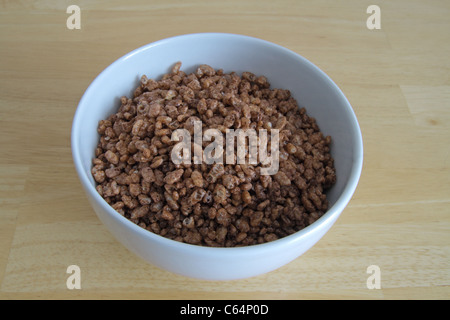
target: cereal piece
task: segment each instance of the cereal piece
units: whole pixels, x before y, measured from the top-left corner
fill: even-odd
[[[151,163],[150,168],[154,169],[157,168],[163,164],[164,160],[162,156],[159,156],[154,158],[152,164]]]
[[[250,217],[250,225],[253,227],[257,227],[261,222],[264,216],[264,215],[262,211],[256,211],[251,214]]]
[[[262,202],[257,206],[257,210],[260,211],[264,210],[270,203],[270,200],[267,200]]]
[[[106,176],[105,172],[106,171],[100,170],[94,167],[91,171],[94,178],[97,183],[103,183],[105,180]]]
[[[136,197],[141,194],[141,188],[139,184],[136,184],[134,183],[129,185],[129,190],[130,194],[134,197]]]
[[[241,193],[241,197],[244,204],[248,204],[251,203],[252,199],[250,193],[246,190]]]
[[[161,214],[161,218],[165,220],[173,220],[174,218],[174,217],[168,206],[167,206],[165,207],[164,207]]]
[[[217,203],[222,204],[226,204],[227,202],[227,192],[226,188],[222,185],[221,184],[217,184],[215,187],[213,194],[214,201]]]
[[[287,120],[286,117],[283,116],[279,118],[276,123],[274,127],[274,129],[282,130],[285,126],[287,124]]]
[[[239,178],[233,175],[227,174],[226,174],[222,176],[222,183],[227,189],[231,190],[235,188],[239,183]]]
[[[282,186],[286,186],[291,185],[291,181],[283,171],[279,171],[274,175],[274,179]]]
[[[179,210],[180,207],[178,203],[174,198],[173,195],[166,191],[164,194],[164,197],[166,202],[171,209],[177,211],[175,210]]]
[[[139,135],[139,134],[141,130],[145,124],[143,119],[138,119],[134,124],[131,132],[133,136]]]
[[[189,229],[193,229],[195,226],[195,221],[193,217],[191,216],[192,217],[188,217],[184,219],[182,223],[183,225],[184,226]]]
[[[110,178],[110,179],[115,177],[119,175],[121,173],[121,169],[117,167],[113,167],[105,170],[105,173],[106,177]]]
[[[226,227],[228,226],[231,221],[231,218],[229,214],[225,209],[222,208],[218,210],[216,215],[216,219],[218,223]]]
[[[189,199],[192,206],[200,202],[206,194],[206,192],[204,189],[198,188],[192,192],[192,193]]]
[[[210,183],[214,183],[218,180],[217,179],[221,177],[225,172],[223,164],[214,164],[209,173],[207,177],[207,181]]]
[[[148,113],[149,117],[156,117],[160,114],[162,107],[160,103],[158,102],[154,102],[150,104]]]
[[[164,182],[168,184],[173,184],[179,181],[182,176],[184,172],[184,170],[182,169],[178,169],[167,174],[165,178],[164,177]]]
[[[215,75],[215,71],[211,66],[204,64],[203,64],[199,66],[196,72],[196,74],[199,78],[203,76],[213,76]]]
[[[155,180],[155,175],[153,171],[150,167],[143,167],[140,172],[143,179],[143,181],[150,183],[154,182]]]
[[[147,206],[141,206],[131,211],[131,215],[130,218],[134,220],[135,219],[140,218],[148,214],[149,210],[149,207]]]
[[[115,165],[118,164],[119,160],[119,158],[115,153],[110,150],[108,150],[107,152],[106,150],[105,156],[106,160],[110,163]]]
[[[171,71],[174,74],[178,74],[180,70],[182,64],[183,63],[179,61],[175,63]]]
[[[193,244],[200,244],[202,240],[202,238],[201,234],[195,231],[188,231],[186,235],[186,236],[183,237],[183,239],[186,243]]]
[[[202,188],[204,184],[203,179],[203,177],[201,173],[197,170],[196,170],[192,172],[191,177],[193,184],[198,187]]]

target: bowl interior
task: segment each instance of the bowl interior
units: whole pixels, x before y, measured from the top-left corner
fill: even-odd
[[[199,64],[208,64],[217,69],[221,68],[226,72],[239,72],[248,71],[267,77],[273,88],[289,89],[301,107],[305,107],[309,115],[315,118],[322,132],[332,137],[332,154],[335,160],[337,179],[336,185],[328,192],[330,207],[337,206],[332,210],[341,211],[350,199],[356,187],[362,166],[362,138],[357,121],[349,102],[328,76],[308,61],[292,51],[262,40],[238,35],[205,33],[180,36],[159,41],[137,49],[117,60],[102,72],[91,84],[82,98],[74,118],[72,133],[72,149],[76,168],[85,187],[89,192],[96,193],[95,184],[90,172],[92,159],[99,137],[97,130],[98,121],[106,118],[118,109],[120,96],[130,96],[139,83],[140,77],[145,74],[149,78],[156,79],[169,71],[175,62],[179,61],[183,63],[182,70],[188,73],[194,71]]]

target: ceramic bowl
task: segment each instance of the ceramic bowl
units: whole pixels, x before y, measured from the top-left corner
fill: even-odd
[[[242,35],[214,33],[201,33],[182,35],[162,40],[140,47],[115,61],[96,77],[82,96],[74,116],[71,137],[73,160],[82,185],[97,216],[118,241],[135,254],[151,264],[174,273],[195,278],[213,280],[226,280],[252,277],[272,271],[299,257],[321,239],[336,221],[351,199],[360,178],[363,160],[363,144],[359,125],[351,105],[337,85],[322,71],[312,63],[300,55],[279,45],[263,40]],[[137,86],[142,75],[156,79],[168,72],[176,61],[182,61],[182,71],[192,72],[201,64],[207,64],[217,69],[221,68],[226,72],[237,72],[250,71],[257,75],[265,75],[273,88],[289,89],[299,105],[306,108],[308,115],[314,117],[323,133],[332,137],[331,153],[335,161],[337,183],[328,191],[329,210],[314,223],[291,235],[271,242],[252,246],[228,248],[216,248],[187,244],[168,239],[141,228],[118,213],[104,201],[95,188],[96,184],[91,174],[92,161],[99,138],[97,131],[98,122],[118,110],[120,96],[130,96]]]

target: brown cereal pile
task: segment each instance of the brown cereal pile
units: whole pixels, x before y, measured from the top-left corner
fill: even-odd
[[[116,211],[143,228],[167,238],[196,245],[232,247],[259,244],[287,236],[316,221],[327,210],[328,204],[325,192],[335,183],[336,178],[333,160],[330,154],[330,136],[324,137],[313,118],[308,116],[304,108],[300,109],[288,90],[270,88],[270,84],[264,76],[257,76],[249,72],[243,72],[241,76],[233,72],[228,74],[207,65],[201,65],[194,73],[188,74],[180,70],[181,63],[177,62],[170,72],[157,81],[143,76],[132,98],[122,97],[118,112],[99,122],[98,129],[100,140],[93,161],[92,173],[97,185],[96,190]],[[216,128],[223,132],[229,129],[279,129],[280,145],[279,171],[274,175],[260,175],[260,165],[220,164],[174,164],[170,157],[173,146],[179,142],[171,140],[172,132],[181,127],[192,132],[192,120],[202,120],[204,133],[205,128]]]

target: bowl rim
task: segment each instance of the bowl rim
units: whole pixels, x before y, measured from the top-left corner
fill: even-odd
[[[357,118],[350,103],[341,90],[330,77],[313,63],[297,53],[280,45],[258,38],[241,34],[210,32],[203,33],[193,33],[174,36],[148,43],[127,53],[113,62],[101,71],[89,85],[83,94],[78,104],[73,118],[71,130],[71,152],[76,171],[83,187],[105,211],[111,217],[131,231],[160,244],[180,250],[197,250],[205,253],[212,252],[219,252],[232,255],[245,254],[249,252],[266,252],[270,249],[292,245],[317,229],[326,227],[330,221],[337,218],[345,208],[352,197],[355,191],[361,175],[363,163],[363,143],[361,131]],[[118,65],[124,61],[136,55],[153,47],[163,45],[167,42],[176,41],[181,38],[213,37],[235,38],[265,45],[293,56],[311,68],[328,82],[345,104],[353,125],[352,135],[355,140],[353,147],[353,164],[347,182],[335,203],[316,221],[302,229],[290,235],[266,243],[235,247],[214,247],[197,245],[176,241],[154,233],[139,226],[117,212],[103,199],[89,180],[82,164],[78,135],[81,127],[81,114],[85,101],[95,85]]]

